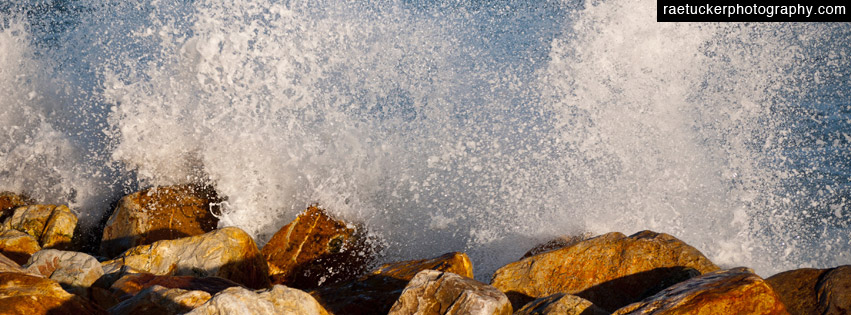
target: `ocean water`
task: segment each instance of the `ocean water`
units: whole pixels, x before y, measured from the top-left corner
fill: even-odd
[[[563,1],[345,1],[199,0],[130,2],[103,0],[18,0],[0,3],[0,190],[22,191],[41,201],[70,204],[87,227],[95,227],[119,197],[143,187],[191,182],[211,184],[226,199],[220,225],[242,227],[262,243],[309,204],[317,202],[339,217],[365,224],[383,247],[379,261],[422,258],[459,250],[471,255],[478,279],[487,280],[494,269],[519,257],[535,244],[561,234],[654,231],[670,233],[696,247],[721,266],[750,266],[763,276],[798,267],[829,267],[851,262],[851,25],[845,23],[655,23],[655,0]]]

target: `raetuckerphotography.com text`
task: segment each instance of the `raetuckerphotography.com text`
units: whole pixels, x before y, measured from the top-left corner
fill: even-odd
[[[771,4],[753,3],[734,3],[714,1],[713,3],[697,3],[693,2],[687,3],[683,1],[657,0],[657,21],[662,22],[836,22],[851,21],[848,10],[851,5],[822,3],[816,4],[776,4],[776,1]]]

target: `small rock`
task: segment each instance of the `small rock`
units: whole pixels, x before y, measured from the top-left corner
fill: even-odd
[[[623,306],[654,294],[666,287],[700,274],[717,270],[717,266],[696,249],[669,235],[647,231],[643,231],[628,237],[616,232],[599,236],[561,248],[529,257],[502,267],[493,276],[491,284],[507,294],[517,309],[535,298],[545,297],[557,293],[565,293],[579,296],[608,311],[613,311]]]
[[[70,210],[66,205],[32,205],[16,208],[13,215],[3,223],[5,229],[13,229],[24,232],[36,238],[41,248],[71,249],[72,245],[72,240],[78,219]]]
[[[254,241],[248,234],[236,227],[227,227],[201,235],[172,240],[163,240],[129,249],[116,259],[117,262],[107,262],[106,264],[118,264],[130,267],[137,270],[158,275],[180,275],[200,277],[214,276],[231,280],[251,288],[264,288],[269,286],[269,279],[267,266]]]
[[[36,239],[27,233],[16,230],[4,230],[0,232],[0,253],[6,256],[20,265],[26,264],[32,254],[42,249],[41,247]]]
[[[823,315],[844,314],[851,314],[851,266],[845,265],[833,269],[826,273],[816,288],[818,296],[818,305],[816,312]]]
[[[26,270],[23,268],[16,262],[10,259],[4,255],[0,254],[0,272],[9,272],[26,273]]]
[[[424,270],[416,275],[407,285],[399,298],[390,310],[389,314],[420,314],[424,315],[441,314],[512,314],[512,308],[509,300],[502,292],[495,288],[472,279],[460,276],[452,273],[429,270]]]
[[[788,314],[785,307],[771,287],[751,270],[747,268],[736,268],[732,269],[716,271],[692,278],[672,286],[640,302],[629,305],[616,311],[612,315],[667,314],[671,315],[684,314],[746,314],[761,315]]]
[[[30,273],[44,276],[56,281],[67,291],[83,297],[88,297],[88,288],[104,274],[101,264],[93,257],[84,253],[51,249],[48,249],[39,251],[32,255],[29,261],[24,267]]]
[[[161,240],[171,240],[189,236],[199,235],[215,230],[218,220],[210,210],[219,199],[211,188],[188,185],[171,186],[150,188],[123,197],[108,220],[104,229],[101,245],[101,254],[108,257],[115,257],[130,248],[141,245],[146,245]]]
[[[280,229],[263,248],[262,252],[268,263],[272,282],[302,289],[308,289],[355,279],[364,273],[372,257],[372,251],[368,246],[363,228],[352,227],[327,215],[325,211],[315,206],[311,206],[304,212],[300,214],[291,222]]]
[[[387,313],[394,302],[398,299],[408,282],[419,272],[430,269],[451,272],[456,271],[460,274],[471,277],[473,273],[472,266],[467,255],[463,253],[452,252],[430,259],[405,261],[386,264],[378,268],[367,275],[357,280],[334,286],[321,287],[311,293],[326,309],[336,314],[358,314]]]
[[[26,196],[17,194],[10,192],[0,192],[0,222],[4,221],[13,214],[15,208],[23,206],[30,205],[35,202]]]
[[[160,276],[148,273],[128,273],[113,283],[110,289],[117,295],[120,300],[123,300],[133,296],[144,290],[153,286],[160,286],[169,289],[181,289],[191,291],[202,291],[213,295],[228,288],[241,285],[226,279],[215,277],[210,277],[200,278],[188,276]]]
[[[0,273],[0,314],[24,314],[28,315],[51,314],[104,314],[104,311],[81,298],[65,291],[57,282],[43,277],[19,273]]]
[[[513,315],[609,315],[610,313],[598,307],[589,301],[577,296],[562,293],[558,293],[546,297],[537,299],[527,304],[518,311]]]
[[[787,308],[790,314],[799,315],[812,314],[816,314],[818,303],[818,296],[816,290],[818,284],[823,275],[832,269],[816,269],[804,268],[783,272],[770,277],[765,280],[773,289]]]
[[[193,291],[174,288],[168,288],[157,285],[153,285],[140,292],[131,298],[124,301],[108,309],[108,314],[139,314],[162,315],[184,314],[191,311],[197,307],[208,301],[212,297],[209,293],[202,291]]]
[[[328,314],[316,300],[308,294],[299,290],[280,285],[276,285],[269,289],[253,291],[240,287],[232,287],[220,292],[207,302],[186,314],[197,315],[208,315],[219,314],[223,315],[258,314],[262,315],[273,314],[324,315]]]

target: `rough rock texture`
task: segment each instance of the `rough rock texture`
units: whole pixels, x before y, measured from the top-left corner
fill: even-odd
[[[81,298],[67,292],[56,282],[43,277],[19,273],[0,273],[0,313],[5,314],[35,315],[42,314],[73,314],[77,315],[90,314],[103,314],[104,311]]]
[[[189,312],[207,301],[212,297],[209,293],[202,291],[193,291],[174,288],[168,288],[157,285],[153,285],[130,298],[108,309],[108,313],[117,315],[130,314],[139,314],[162,315],[183,314]]]
[[[14,214],[3,223],[4,229],[8,230],[12,229],[24,232],[36,238],[42,248],[71,249],[73,243],[71,243],[77,223],[77,218],[66,205],[32,205],[30,206],[19,207],[14,210]]]
[[[769,285],[747,268],[737,268],[728,270],[722,270],[695,277],[670,287],[643,301],[629,305],[616,311],[613,315],[662,314],[674,315],[679,314],[751,314],[755,315],[764,314],[788,314],[785,307]]]
[[[217,294],[207,302],[187,314],[197,315],[230,314],[276,314],[321,315],[328,314],[316,300],[308,294],[299,290],[276,284],[272,288],[253,292],[241,287],[229,288]]]
[[[523,255],[521,259],[533,256],[542,253],[554,250],[572,245],[590,238],[594,236],[589,233],[584,233],[579,235],[571,236],[566,235],[555,238],[545,243],[537,245],[528,251]]]
[[[211,212],[211,206],[219,201],[213,189],[191,185],[177,185],[179,186],[156,187],[143,190],[123,197],[108,220],[104,229],[101,245],[101,254],[108,257],[114,257],[126,250],[136,246],[149,244],[161,240],[170,240],[207,233],[215,229],[218,221]]]
[[[851,314],[851,266],[845,265],[833,269],[826,273],[816,288],[818,296],[818,306],[816,310],[818,314],[828,315],[837,314]]]
[[[816,269],[804,268],[783,272],[770,277],[765,280],[773,289],[778,295],[791,315],[800,315],[815,314],[818,306],[818,301],[817,286],[821,277],[832,269]]]
[[[239,228],[227,227],[201,235],[172,240],[162,240],[149,245],[138,246],[128,250],[108,265],[117,263],[141,271],[159,275],[180,275],[202,277],[214,276],[231,280],[251,288],[264,288],[269,286],[269,279],[267,266],[254,241],[250,236]]]
[[[469,278],[473,278],[473,272],[472,265],[469,258],[465,253],[455,252],[451,252],[432,259],[414,260],[390,263],[382,265],[371,273],[375,275],[379,274],[385,276],[406,280],[410,280],[419,272],[425,270],[434,270],[453,273]]]
[[[41,247],[33,236],[17,230],[4,230],[0,232],[0,252],[7,257],[20,265],[26,264],[32,254],[42,249]]]
[[[515,307],[519,308],[533,299],[561,292],[579,296],[606,310],[611,311],[654,294],[669,286],[702,273],[714,271],[719,268],[697,250],[672,236],[648,231],[643,231],[628,237],[616,232],[606,234],[555,250],[529,257],[502,267],[494,275],[491,283],[508,295]]]
[[[302,289],[308,289],[355,279],[364,273],[372,258],[373,250],[368,247],[364,229],[360,227],[352,227],[327,215],[325,211],[312,205],[304,212],[300,214],[291,222],[280,229],[263,248],[262,252],[268,263],[272,282]]]
[[[154,286],[160,286],[169,289],[181,289],[191,291],[200,291],[208,293],[212,295],[231,287],[236,287],[241,285],[223,278],[213,277],[200,278],[187,276],[160,276],[147,273],[128,273],[113,283],[110,289],[117,295],[120,301],[136,295],[140,292]]]
[[[57,282],[67,291],[84,297],[88,297],[88,288],[104,274],[101,264],[93,257],[84,253],[51,249],[46,249],[35,253],[24,267],[32,274],[38,274],[49,278]]]
[[[18,263],[1,254],[0,255],[0,272],[10,272],[25,273],[26,271],[25,269],[21,267]]]
[[[598,307],[589,301],[577,296],[562,293],[558,293],[546,297],[537,299],[527,304],[513,315],[609,315],[610,313]]]
[[[464,275],[473,275],[472,266],[466,254],[454,252],[430,259],[405,261],[386,264],[373,271],[369,274],[357,280],[334,286],[326,286],[310,292],[329,312],[337,314],[362,314],[387,313],[409,281],[419,272],[430,269],[449,272],[456,271]]]
[[[34,203],[31,199],[26,196],[17,194],[10,192],[0,192],[0,222],[2,222],[6,219],[12,215],[15,208],[23,206],[30,205]]]
[[[389,314],[420,314],[424,315],[441,314],[512,314],[512,308],[510,302],[506,296],[496,288],[469,278],[463,277],[456,274],[431,270],[424,270],[416,275],[407,285],[397,301],[392,307]]]

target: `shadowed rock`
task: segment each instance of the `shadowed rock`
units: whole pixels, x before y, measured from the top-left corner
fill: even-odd
[[[24,232],[16,230],[5,230],[0,232],[0,253],[6,256],[20,265],[26,264],[32,254],[42,249],[35,237]]]
[[[188,312],[208,301],[212,297],[209,293],[202,291],[193,291],[174,288],[168,288],[157,285],[149,287],[130,298],[108,309],[108,313],[117,315],[128,314],[172,315],[177,314],[183,314]]]
[[[845,265],[833,269],[826,273],[816,288],[818,297],[818,306],[816,310],[818,314],[828,315],[839,314],[851,314],[851,266]]]
[[[562,293],[558,293],[546,297],[537,299],[527,304],[513,314],[516,315],[609,315],[610,313],[598,307],[589,301],[577,296]]]
[[[775,315],[788,314],[783,304],[768,284],[746,267],[727,270],[722,270],[695,277],[670,287],[643,301],[632,304],[616,311],[613,315],[666,314],[672,315],[683,314],[732,314]]]
[[[0,192],[0,222],[4,221],[13,214],[14,209],[18,207],[34,204],[35,202],[28,197],[24,195],[17,194],[10,192]]]
[[[73,314],[77,315],[90,314],[104,314],[103,310],[91,304],[87,301],[66,291],[56,282],[43,277],[19,273],[0,273],[0,314],[24,314],[29,315],[52,314]]]
[[[816,314],[818,303],[817,286],[821,277],[832,269],[818,269],[804,268],[783,272],[770,277],[765,280],[774,290],[792,315],[801,315]]]
[[[330,312],[336,314],[382,314],[387,313],[392,305],[399,297],[404,288],[415,275],[421,271],[431,269],[439,271],[457,271],[462,274],[472,276],[473,272],[471,263],[466,254],[454,252],[430,259],[405,261],[386,264],[357,280],[338,285],[321,287],[310,293]]]

